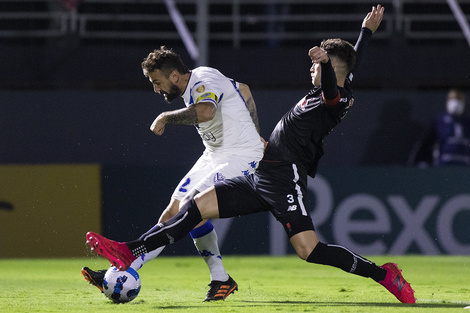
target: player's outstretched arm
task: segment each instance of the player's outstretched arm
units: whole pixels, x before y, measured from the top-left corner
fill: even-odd
[[[378,3],[377,7],[373,6],[371,12],[368,13],[364,19],[362,25],[362,27],[367,28],[372,31],[373,34],[378,28],[383,18],[384,10],[385,8],[379,4]]]
[[[359,69],[364,57],[365,51],[371,38],[373,33],[377,30],[380,25],[383,18],[384,11],[384,7],[379,4],[377,7],[373,6],[371,12],[368,12],[365,18],[363,19],[361,31],[357,41],[355,45],[356,55],[356,63],[354,67],[351,71],[351,75],[349,75],[349,79],[352,81],[352,79]]]
[[[177,110],[164,112],[159,115],[153,122],[150,128],[156,135],[162,135],[165,129],[165,125],[168,124],[194,125],[211,120],[214,118],[216,112],[216,108],[214,104],[210,102],[200,102],[196,104],[189,107]]]

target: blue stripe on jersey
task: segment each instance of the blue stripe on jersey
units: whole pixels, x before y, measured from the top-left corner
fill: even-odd
[[[237,92],[242,100],[244,101],[246,107],[246,102],[241,93],[239,89],[238,87],[237,89],[236,82],[232,79],[230,80],[234,88]]]

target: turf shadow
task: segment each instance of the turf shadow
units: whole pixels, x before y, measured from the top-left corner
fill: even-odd
[[[235,302],[247,303],[251,306],[257,304],[264,305],[268,304],[283,305],[303,305],[310,304],[316,306],[320,306],[339,307],[341,306],[350,307],[354,306],[359,307],[404,307],[429,308],[462,308],[469,304],[455,303],[418,303],[414,304],[392,303],[385,303],[363,302],[327,302],[305,301],[266,301],[244,300],[239,300]]]

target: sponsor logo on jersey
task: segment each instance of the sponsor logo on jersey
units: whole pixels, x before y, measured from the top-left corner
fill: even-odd
[[[340,98],[339,102],[347,102],[348,101],[347,97],[343,98]]]
[[[216,142],[217,139],[216,138],[212,133],[213,132],[209,132],[205,133],[202,133],[201,136],[203,140],[208,141]]]
[[[251,161],[253,162],[249,162],[248,164],[252,169],[256,169],[258,165],[258,162],[256,161]],[[242,170],[242,175],[247,176],[251,174],[252,172],[252,170]]]
[[[297,205],[289,205],[288,209],[286,210],[291,212],[292,211],[296,211],[297,209]]]
[[[206,86],[202,85],[200,86],[195,90],[199,93],[203,93],[205,91],[205,87]]]
[[[305,97],[301,99],[297,104],[302,110],[305,110],[305,106],[307,103],[306,97]]]
[[[218,182],[224,181],[226,178],[220,173],[216,173],[214,176],[214,184]]]

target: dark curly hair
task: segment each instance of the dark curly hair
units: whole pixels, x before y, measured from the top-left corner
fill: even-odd
[[[320,48],[324,49],[327,53],[330,58],[336,58],[341,61],[345,63],[346,67],[347,67],[346,72],[349,72],[354,67],[356,60],[356,52],[353,45],[347,41],[339,38],[332,39],[328,39],[321,42]]]
[[[148,74],[157,70],[161,70],[167,79],[172,71],[176,70],[182,74],[189,73],[189,69],[187,67],[182,61],[179,55],[174,52],[170,49],[168,49],[164,46],[161,46],[160,49],[156,49],[147,56],[144,60],[141,65],[145,75],[148,76]]]

